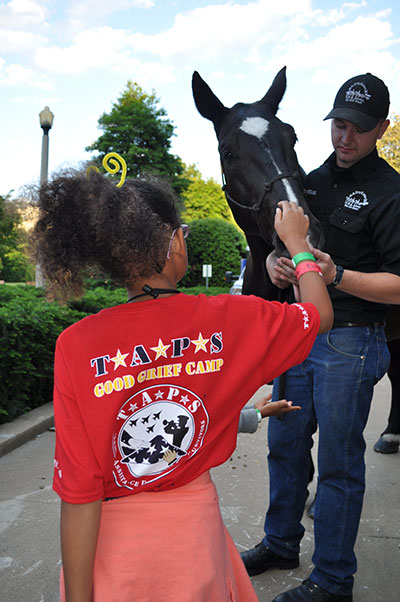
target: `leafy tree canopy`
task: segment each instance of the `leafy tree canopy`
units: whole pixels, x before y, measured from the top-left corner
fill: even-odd
[[[10,201],[8,195],[4,196],[4,197],[0,195],[0,278],[3,278],[4,259],[6,254],[18,244],[18,234],[17,227],[19,223],[19,218],[18,213],[14,210],[14,206]]]
[[[175,190],[178,194],[186,187],[187,183],[185,179],[180,177],[184,169],[181,159],[170,152],[171,139],[174,134],[174,126],[167,116],[166,110],[158,106],[159,101],[154,92],[148,94],[136,83],[128,81],[127,86],[109,113],[103,113],[98,121],[99,128],[103,133],[96,141],[86,148],[87,151],[99,151],[96,161],[99,165],[104,156],[110,152],[119,153],[125,160],[127,164],[127,177],[135,178],[146,173],[155,173],[169,180]]]
[[[3,196],[0,195],[0,279],[10,282],[14,282],[32,280],[34,272],[33,267],[30,262],[27,250],[28,240],[28,235],[23,226],[23,215],[22,211],[25,207],[24,203],[20,200],[11,200],[9,195]]]
[[[384,135],[382,139],[378,140],[377,145],[378,154],[383,158],[396,170],[400,173],[400,115],[394,114],[391,117],[391,124]]]
[[[187,189],[182,194],[185,207],[182,217],[184,221],[190,221],[195,219],[214,218],[221,218],[234,224],[232,213],[226,200],[220,185],[213,178],[203,179],[200,172],[194,164],[185,167],[183,175],[189,182]]]

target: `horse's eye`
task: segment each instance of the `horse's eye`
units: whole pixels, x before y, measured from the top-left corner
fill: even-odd
[[[232,160],[233,158],[233,154],[227,149],[225,149],[221,151],[221,157],[222,161],[226,161],[228,162]]]

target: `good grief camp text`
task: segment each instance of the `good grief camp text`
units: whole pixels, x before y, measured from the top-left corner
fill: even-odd
[[[139,373],[136,378],[130,374],[97,383],[94,388],[94,395],[99,398],[105,395],[109,395],[114,392],[132,388],[136,382],[141,383],[157,379],[176,377],[180,376],[183,366],[180,362],[176,364],[170,364],[144,370]],[[188,362],[184,367],[185,372],[190,376],[211,373],[220,371],[224,362],[222,358],[218,359]]]
[[[90,365],[95,371],[95,379],[109,375],[107,379],[97,383],[94,387],[94,395],[98,398],[116,392],[132,388],[135,383],[141,383],[158,379],[178,377],[183,372],[190,376],[219,372],[224,364],[223,359],[196,359],[182,363],[170,363],[155,367],[148,366],[161,357],[169,359],[181,358],[186,355],[188,360],[199,354],[203,355],[212,356],[221,352],[223,348],[223,337],[222,332],[215,332],[205,337],[200,331],[196,339],[185,336],[173,339],[164,343],[160,337],[154,346],[135,345],[132,351],[125,353],[118,348],[116,352],[102,355],[90,359]],[[113,379],[108,372],[129,367],[143,369],[137,374],[118,375]]]

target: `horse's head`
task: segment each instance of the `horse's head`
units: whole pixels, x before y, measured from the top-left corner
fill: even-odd
[[[276,117],[277,110],[286,88],[286,71],[284,67],[276,76],[269,90],[260,101],[250,104],[238,103],[229,109],[224,106],[196,71],[193,75],[192,85],[195,104],[202,116],[212,121],[217,135],[226,197],[237,222],[247,235],[259,235],[265,240],[266,244],[275,248],[279,254],[288,253],[274,231],[273,223],[277,204],[280,200],[294,201],[303,206],[310,219],[310,242],[317,248],[320,244],[321,230],[317,221],[309,211],[304,198],[303,171],[299,165],[294,147],[296,140],[296,135],[292,126],[284,123]]]

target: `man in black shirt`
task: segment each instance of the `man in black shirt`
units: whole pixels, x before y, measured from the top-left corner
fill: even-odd
[[[321,222],[325,238],[324,250],[312,250],[323,272],[333,304],[335,319],[332,331],[318,337],[307,360],[286,374],[285,396],[303,408],[300,412],[285,416],[284,420],[269,419],[269,438],[270,503],[265,522],[265,538],[256,547],[241,554],[250,575],[256,575],[270,568],[293,568],[298,566],[300,542],[304,532],[301,520],[307,495],[309,456],[314,432],[319,428],[318,467],[319,476],[314,520],[315,548],[313,557],[314,569],[302,585],[277,596],[273,602],[351,602],[356,561],[354,549],[361,513],[365,486],[364,442],[363,433],[368,417],[374,386],[388,368],[389,356],[384,333],[384,322],[390,303],[400,304],[400,175],[378,156],[375,144],[388,128],[389,91],[381,80],[369,73],[349,79],[337,93],[333,109],[325,119],[331,119],[331,135],[334,152],[321,167],[310,173],[306,179],[306,194],[310,209]],[[273,283],[282,288],[296,283],[292,262],[284,258],[277,259],[273,253],[266,262]],[[278,383],[274,384],[273,398],[277,399]]]

